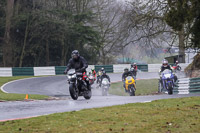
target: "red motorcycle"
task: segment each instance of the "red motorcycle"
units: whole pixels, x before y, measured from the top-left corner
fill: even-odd
[[[89,80],[89,84],[91,85],[94,84],[95,80],[96,80],[95,75],[94,75],[91,73],[90,72],[88,76]]]
[[[176,66],[172,66],[172,67],[176,73],[176,71],[181,71],[181,67],[178,65]]]

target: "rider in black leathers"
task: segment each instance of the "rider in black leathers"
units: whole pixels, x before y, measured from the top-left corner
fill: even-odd
[[[66,73],[71,69],[75,69],[76,71],[77,72],[86,73],[86,69],[88,66],[87,62],[84,57],[80,56],[78,50],[74,50],[72,53],[72,57],[69,61],[67,66],[64,72],[64,74],[68,74]],[[88,90],[89,89],[90,89],[89,81],[86,80]]]

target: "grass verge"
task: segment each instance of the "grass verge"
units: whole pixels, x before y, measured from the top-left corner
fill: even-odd
[[[0,90],[0,101],[11,101],[20,100],[24,100],[25,98],[25,94],[19,94],[5,93]],[[0,86],[1,86],[6,83],[14,80],[22,79],[26,78],[30,78],[30,76],[16,76],[12,77],[0,77]],[[30,94],[29,97],[29,99],[36,99],[38,100],[43,99],[47,99],[48,97],[49,96],[40,95],[36,95]]]
[[[158,79],[145,79],[141,80],[137,80],[136,83],[136,93],[134,94],[139,95],[145,95],[156,94],[158,90]],[[123,83],[122,82],[118,82],[116,83],[112,83],[110,88],[109,93],[114,95],[127,96],[130,94],[126,93],[125,92],[125,91],[123,87]]]
[[[103,108],[87,109],[85,110],[62,113],[60,113],[44,116],[29,119],[9,121],[5,122],[0,122],[0,132],[24,132],[33,133],[37,132],[42,133],[53,133],[57,132],[62,133],[71,132],[75,133],[79,132],[96,133],[121,132],[132,133],[148,133],[152,132],[165,133],[181,133],[185,133],[187,132],[192,133],[196,133],[200,131],[200,97],[192,97],[188,98],[182,98],[176,99],[160,100],[154,101],[150,103],[139,103],[108,107]]]

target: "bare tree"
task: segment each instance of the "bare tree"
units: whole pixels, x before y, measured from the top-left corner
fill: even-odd
[[[110,59],[113,55],[121,49],[121,45],[122,43],[126,43],[126,39],[127,40],[129,35],[127,29],[124,29],[124,17],[126,10],[126,8],[115,0],[95,0],[94,3],[94,8],[96,16],[96,20],[94,25],[95,25],[100,33],[100,40],[99,42],[100,44],[98,48],[99,50],[99,54],[100,62],[104,64],[109,64],[111,60]]]
[[[179,47],[179,55],[184,55],[185,48],[186,48],[190,41],[189,34],[190,29],[191,25],[188,23],[182,26],[183,27],[180,31],[176,31],[171,28],[166,22],[166,14],[169,10],[170,8],[167,0],[149,0],[145,1],[141,0],[134,0],[136,1],[129,2],[128,5],[130,5],[130,11],[128,14],[127,20],[129,21],[129,29],[132,34],[133,38],[132,43],[141,43],[143,46],[148,47],[153,47],[151,48],[158,47],[162,47],[167,45],[170,46],[175,46]],[[185,61],[184,57],[180,60],[183,62]]]
[[[6,15],[6,25],[4,37],[3,55],[3,59],[4,67],[12,67],[13,65],[13,52],[11,39],[10,35],[11,23],[11,19],[13,15],[14,1],[15,0],[7,0]]]

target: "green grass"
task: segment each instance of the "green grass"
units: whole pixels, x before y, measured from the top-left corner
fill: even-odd
[[[78,133],[106,133],[110,132],[143,133],[150,133],[154,132],[161,133],[196,133],[200,131],[200,97],[192,97],[188,98],[182,98],[176,99],[160,100],[154,101],[150,103],[139,103],[108,107],[102,108],[88,109],[79,111],[75,111],[63,113],[59,113],[50,115],[27,119],[21,120],[17,120],[4,122],[0,122],[0,132],[5,133],[9,132],[16,133],[14,132],[33,133],[37,132],[42,133]]]
[[[25,94],[19,94],[5,93],[1,91],[0,92],[0,101],[11,101],[20,100],[24,100],[25,98]],[[15,76],[13,77],[0,77],[0,86],[1,86],[6,83],[11,81],[19,79],[30,78],[29,76]],[[38,100],[43,99],[47,99],[48,97],[49,96],[37,95],[30,94],[29,97],[29,99],[36,99]]]
[[[145,79],[143,80],[137,80],[136,83],[136,96],[141,95],[148,95],[157,93],[158,89],[158,79]],[[127,96],[130,94],[126,93],[125,92],[125,91],[123,87],[123,83],[122,82],[118,82],[116,83],[112,83],[111,85],[111,89],[110,87],[109,93],[114,95]]]

